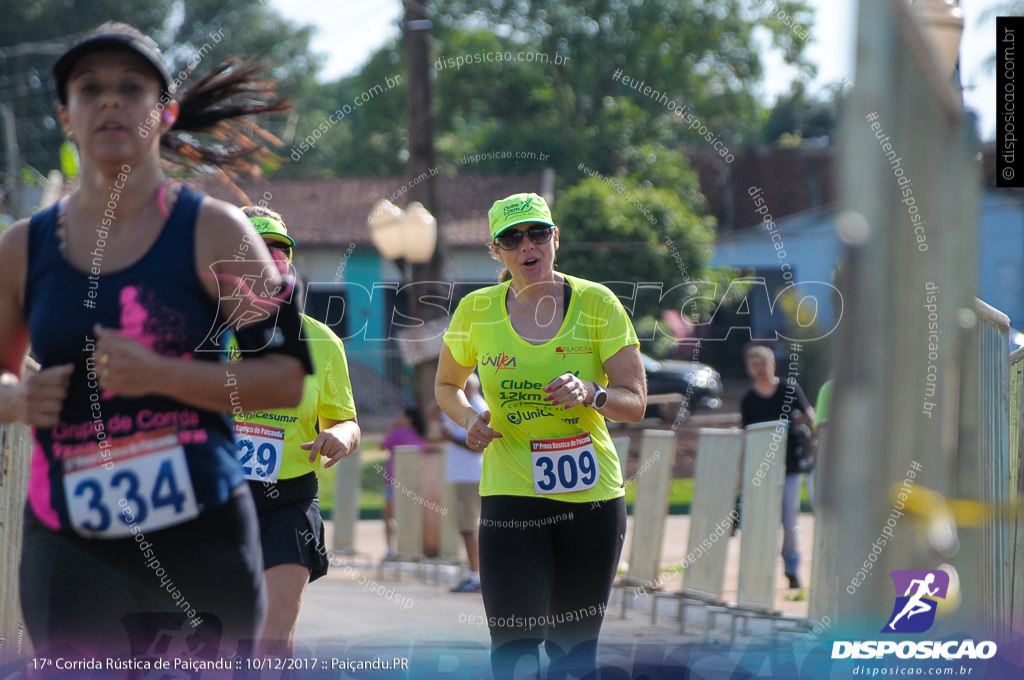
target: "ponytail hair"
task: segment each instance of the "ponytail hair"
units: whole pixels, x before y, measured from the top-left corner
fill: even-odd
[[[512,276],[508,268],[503,266],[497,271],[497,280],[499,284],[511,280]],[[500,263],[501,260],[496,251],[497,245],[493,241],[487,244],[488,253],[492,259]]]
[[[253,136],[280,146],[282,140],[245,117],[258,114],[284,112],[292,109],[292,104],[284,99],[277,99],[275,94],[276,80],[259,76],[271,66],[265,62],[244,61],[233,58],[220,64],[211,72],[186,89],[178,99],[179,111],[171,130],[161,136],[161,147],[166,160],[192,170],[210,166],[233,180],[241,173],[260,175],[259,161],[271,155]],[[190,134],[186,141],[179,137],[179,133],[202,133],[212,136],[219,143],[205,146]],[[238,99],[237,103],[228,103],[233,99]]]

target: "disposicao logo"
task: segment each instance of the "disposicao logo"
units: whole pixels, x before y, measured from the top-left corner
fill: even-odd
[[[916,634],[925,632],[933,626],[939,599],[946,599],[950,581],[949,573],[942,570],[897,570],[890,572],[895,588],[896,595],[892,613],[880,633]],[[976,642],[972,639],[952,640],[889,640],[833,641],[831,659],[882,659],[891,653],[900,659],[990,659],[997,653],[997,644],[992,641]]]
[[[949,585],[949,574],[941,570],[897,570],[890,572],[897,595],[892,613],[887,623],[880,632],[885,633],[922,633],[931,628],[934,623],[938,603],[935,598],[946,599]]]

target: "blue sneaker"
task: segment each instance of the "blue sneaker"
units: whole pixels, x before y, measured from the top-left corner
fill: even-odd
[[[479,581],[468,578],[449,591],[453,593],[481,593],[481,586]]]

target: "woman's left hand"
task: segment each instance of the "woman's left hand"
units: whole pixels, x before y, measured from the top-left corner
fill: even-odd
[[[314,463],[318,454],[324,458],[324,467],[329,468],[335,465],[342,459],[350,455],[355,451],[359,443],[358,428],[332,426],[334,427],[322,430],[313,441],[301,444],[301,448],[310,452],[309,463]],[[342,425],[354,421],[343,421]]]
[[[548,393],[547,400],[551,405],[561,405],[566,409],[585,404],[589,402],[589,392],[591,388],[588,383],[571,373],[566,373],[554,379],[543,390]]]
[[[114,329],[104,328],[97,323],[94,328],[97,337],[96,348],[94,352],[97,374],[101,388],[105,391],[124,397],[136,397],[158,392],[158,387],[161,383],[161,366],[167,359],[141,344],[136,340]]]

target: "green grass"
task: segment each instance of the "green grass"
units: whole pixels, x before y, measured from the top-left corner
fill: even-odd
[[[386,462],[388,456],[387,452],[376,450],[362,451],[362,465],[360,503],[360,519],[379,519],[383,513],[385,482],[382,474],[378,473],[375,467],[378,463],[383,466]],[[325,518],[329,518],[333,515],[336,472],[337,468],[324,469],[321,467],[318,471],[319,489],[321,513]]]
[[[671,481],[669,493],[669,514],[689,514],[694,492],[694,478],[676,478]],[[637,484],[628,482],[626,489],[627,510],[631,513],[635,500]],[[809,511],[806,486],[802,486],[801,493],[801,505],[802,511]]]
[[[376,450],[369,450],[362,453],[363,461],[360,500],[360,519],[377,519],[382,516],[384,499],[385,482],[382,475],[375,468],[376,463],[383,465],[387,459],[387,452]],[[689,514],[694,491],[694,478],[689,478],[672,479],[669,495],[669,514]],[[331,517],[334,505],[334,489],[336,468],[326,469],[321,468],[318,472],[320,487],[320,500],[321,512],[326,519]],[[627,510],[631,513],[635,500],[637,484],[628,482],[626,489]],[[801,493],[801,505],[804,512],[809,509],[806,487],[803,487]]]
[[[687,514],[693,497],[694,487],[694,478],[672,479],[669,494],[669,499],[670,511],[674,514]],[[627,508],[631,511],[635,500],[637,487],[637,483],[627,483],[625,499],[626,497]]]

